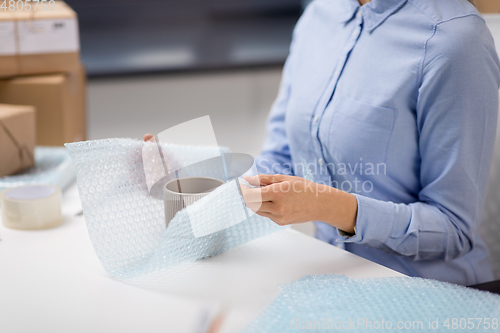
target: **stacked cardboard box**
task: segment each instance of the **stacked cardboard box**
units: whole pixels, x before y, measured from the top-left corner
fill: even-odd
[[[81,65],[72,72],[32,76],[23,76],[0,80],[0,99],[1,103],[32,105],[36,107],[36,119],[37,145],[57,146],[65,143],[85,140],[86,125],[85,108],[85,71]]]
[[[7,0],[7,7],[0,11],[0,77],[6,77],[20,75],[28,75],[44,73],[65,72],[74,70],[79,65],[79,40],[77,16],[75,12],[62,1],[53,2],[53,4],[45,3],[16,1],[15,6],[11,6]]]
[[[15,2],[16,6],[11,8],[7,0],[7,8],[0,10],[0,103],[15,105],[30,105],[36,111],[34,116],[36,131],[27,126],[25,131],[19,133],[18,142],[30,141],[36,135],[36,145],[44,145],[57,146],[69,142],[85,140],[86,136],[85,102],[86,98],[86,76],[85,71],[79,60],[79,41],[77,15],[71,8],[62,1],[48,2]],[[10,156],[6,149],[0,149],[0,177],[8,171],[2,171],[1,167]],[[18,170],[8,169],[12,173],[24,168],[24,165],[19,165]]]

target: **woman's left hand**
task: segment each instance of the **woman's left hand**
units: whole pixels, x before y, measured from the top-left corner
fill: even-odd
[[[250,177],[244,177],[251,185],[264,187],[256,188],[250,188],[242,186],[242,192],[246,205],[259,215],[269,218],[279,225],[284,225],[312,221],[323,221],[349,233],[353,233],[357,214],[357,200],[353,195],[326,185],[315,183],[300,177],[281,175],[259,175]]]

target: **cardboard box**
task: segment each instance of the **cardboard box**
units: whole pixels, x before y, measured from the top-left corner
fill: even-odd
[[[0,177],[6,176],[21,171],[34,165],[35,128],[35,108],[32,106],[27,106],[0,104]]]
[[[9,77],[19,75],[29,75],[46,73],[75,71],[79,64],[79,37],[77,15],[68,5],[61,1],[57,1],[51,6],[48,1],[43,3],[46,9],[44,12],[40,1],[35,9],[36,2],[16,2],[15,10],[11,10],[7,0],[7,10],[0,9],[0,77]],[[30,11],[25,10],[27,5],[32,6]]]
[[[76,72],[20,77],[0,80],[0,99],[2,103],[30,105],[34,106],[37,111],[36,119],[37,145],[58,146],[68,142],[82,141],[86,139],[86,118],[85,114],[86,88],[86,78],[84,69],[81,65]]]
[[[475,4],[478,9],[481,13],[500,13],[500,0],[475,0]]]

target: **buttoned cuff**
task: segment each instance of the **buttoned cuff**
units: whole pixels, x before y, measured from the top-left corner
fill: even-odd
[[[340,229],[337,229],[340,236],[347,237],[351,237],[355,235],[356,235],[356,226],[354,226],[354,233],[352,234],[344,231]]]
[[[352,194],[357,198],[358,209],[356,221],[356,230],[355,234],[351,236],[340,230],[338,230],[340,237],[338,241],[348,243],[356,243],[366,245],[372,247],[379,247],[384,244],[391,233],[395,219],[395,207],[394,203],[381,201],[356,194]]]

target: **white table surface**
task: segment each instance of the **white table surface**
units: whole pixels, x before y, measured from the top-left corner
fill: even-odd
[[[173,270],[130,280],[126,283],[113,279],[101,266],[94,252],[85,225],[84,216],[74,216],[80,209],[77,189],[75,185],[64,194],[63,203],[64,222],[60,227],[39,231],[21,231],[8,229],[0,225],[0,332],[10,333],[27,332],[47,333],[88,332],[98,333],[119,332],[157,332],[198,333],[202,315],[220,313],[222,320],[221,333],[239,332],[244,327],[279,294],[278,284],[293,281],[303,276],[329,273],[342,274],[355,278],[370,277],[403,276],[398,273],[296,231],[288,229],[266,236],[228,251],[218,256],[183,265]]]

